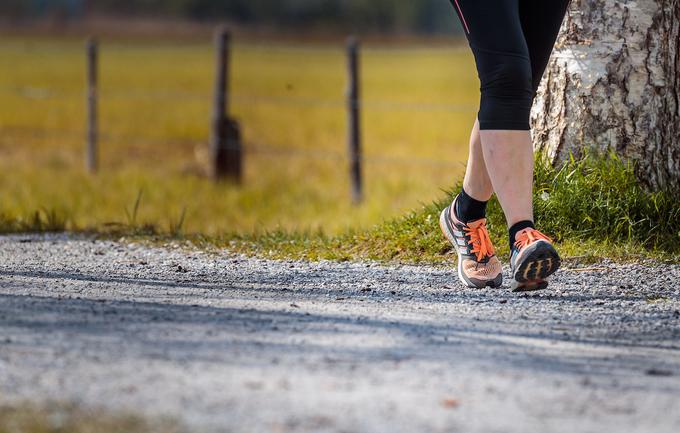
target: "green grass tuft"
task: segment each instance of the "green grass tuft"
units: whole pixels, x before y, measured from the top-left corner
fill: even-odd
[[[657,249],[675,253],[680,252],[680,204],[678,195],[667,191],[652,193],[646,192],[636,178],[632,163],[623,161],[612,154],[605,157],[590,155],[578,160],[573,158],[559,170],[541,160],[537,165],[536,176],[536,191],[534,202],[538,222],[542,228],[556,236],[558,240],[595,240],[610,243],[634,243],[649,249]]]
[[[65,212],[52,208],[43,208],[24,215],[13,215],[6,213],[0,213],[0,234],[4,234],[28,232],[60,232],[65,230],[68,224],[69,217]]]

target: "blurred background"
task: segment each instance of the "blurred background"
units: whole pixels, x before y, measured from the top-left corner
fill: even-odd
[[[450,33],[455,31],[451,21],[451,6],[444,0],[412,0],[408,2],[396,0],[277,0],[129,0],[124,2],[113,0],[3,0],[0,10],[7,23],[50,19],[61,23],[80,22],[98,17],[121,18],[137,17],[155,20],[170,19],[203,22],[224,20],[236,25],[249,26],[254,28],[285,29],[297,31],[320,30],[327,31],[362,31],[371,33],[388,32]]]
[[[467,141],[478,103],[478,84],[473,62],[449,0],[128,0],[2,0],[0,8],[0,229],[5,232],[29,228],[104,229],[114,227],[144,227],[152,231],[214,234],[248,232],[259,229],[318,230],[331,234],[351,228],[364,228],[438,198],[460,178],[467,155]],[[227,103],[229,116],[239,124],[243,154],[242,182],[215,182],[209,177],[211,120],[215,92],[216,58],[213,34],[219,25],[230,29]],[[353,33],[360,39],[359,71],[363,202],[352,204],[348,134],[346,38]],[[97,125],[98,170],[93,175],[85,168],[88,125],[86,39],[91,36],[98,40]]]

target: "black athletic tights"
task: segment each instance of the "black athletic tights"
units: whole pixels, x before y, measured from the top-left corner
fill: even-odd
[[[460,19],[476,61],[481,87],[481,100],[478,118],[481,130],[529,130],[529,116],[534,97],[546,67],[570,0],[451,0]]]

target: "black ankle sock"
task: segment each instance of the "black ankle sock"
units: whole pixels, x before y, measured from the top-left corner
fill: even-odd
[[[510,250],[512,251],[513,247],[515,243],[515,238],[518,232],[527,228],[535,228],[534,223],[528,220],[524,220],[526,221],[521,221],[517,223],[510,227],[509,232]]]
[[[463,188],[456,201],[455,212],[456,216],[461,222],[466,223],[485,218],[486,214],[487,201],[480,201],[473,198],[466,193]]]

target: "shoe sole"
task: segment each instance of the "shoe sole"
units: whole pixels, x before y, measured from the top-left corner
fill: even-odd
[[[511,288],[512,292],[527,292],[547,289],[548,285],[547,278],[556,272],[559,268],[561,264],[561,260],[557,252],[552,245],[546,242],[540,241],[533,246],[533,251],[526,252],[526,257],[513,273],[513,280],[511,284]],[[532,248],[531,246],[526,248]]]
[[[450,212],[450,206],[442,211],[440,215],[439,224],[442,231],[447,240],[451,243],[458,256],[457,267],[457,271],[459,279],[464,285],[470,288],[481,289],[486,287],[497,288],[502,286],[502,273],[495,279],[484,282],[476,283],[467,278],[462,271],[462,258],[456,240],[455,236],[451,231],[447,222],[447,213]]]

